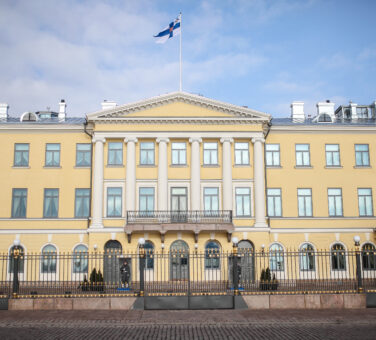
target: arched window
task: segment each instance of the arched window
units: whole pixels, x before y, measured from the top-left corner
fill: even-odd
[[[56,273],[57,252],[55,246],[51,245],[46,245],[42,250],[42,261],[41,272],[45,274],[48,273],[46,274]]]
[[[88,271],[88,248],[84,245],[79,245],[74,248],[73,255],[73,273],[87,273]]]
[[[210,241],[206,244],[205,249],[205,268],[208,269],[219,269],[220,265],[220,247],[217,241]]]
[[[275,243],[270,246],[269,253],[270,259],[269,257],[270,266],[270,270],[273,271],[283,271],[284,269],[284,254],[283,247],[280,245]]]
[[[238,252],[241,253],[253,253],[254,248],[252,243],[251,242],[246,240],[243,240],[238,243]]]
[[[301,246],[300,251],[300,270],[303,271],[311,271],[315,270],[315,260],[314,249],[312,245],[308,243],[306,243]]]
[[[331,119],[330,115],[323,113],[324,114],[320,114],[318,121],[319,122],[332,122],[332,117]]]
[[[145,269],[154,269],[154,246],[152,242],[148,241],[146,241],[144,245],[145,255],[146,256]]]
[[[362,259],[363,269],[366,270],[375,270],[376,268],[376,249],[374,245],[370,243],[367,243],[363,245],[362,250]]]
[[[338,243],[337,243],[332,246],[331,253],[332,266],[332,270],[346,270],[346,260],[345,249],[343,245]]]
[[[105,253],[112,253],[110,252],[120,253],[122,252],[122,248],[121,243],[115,240],[109,240],[105,245],[104,247]]]
[[[24,251],[23,247],[19,246],[18,247],[19,251],[18,264],[18,273],[23,273],[24,271]],[[9,253],[9,264],[8,271],[9,273],[13,273],[14,271],[14,252],[15,246],[12,246]]]
[[[20,118],[20,122],[26,121],[30,122],[28,121],[34,121],[34,122],[38,120],[38,116],[35,113],[31,112],[26,112],[22,114]]]

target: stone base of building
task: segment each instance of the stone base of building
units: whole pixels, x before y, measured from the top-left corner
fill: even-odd
[[[366,294],[317,294],[295,295],[266,295],[246,295],[235,297],[243,301],[237,301],[234,306],[235,308],[262,309],[361,309],[369,307],[367,303]],[[8,310],[120,310],[145,309],[136,302],[141,298],[133,297],[110,297],[94,298],[59,298],[19,299],[8,299]],[[207,308],[216,309],[215,305],[211,305]],[[224,308],[223,306],[218,308]]]

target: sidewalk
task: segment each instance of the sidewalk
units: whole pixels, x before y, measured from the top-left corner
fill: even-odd
[[[217,339],[337,339],[376,339],[376,309],[342,310],[330,310],[305,311],[299,310],[267,310],[263,311],[245,310],[153,311],[32,311],[0,311],[0,339],[97,339]]]

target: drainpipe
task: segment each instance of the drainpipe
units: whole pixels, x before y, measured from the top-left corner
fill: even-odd
[[[265,189],[266,209],[267,209],[267,179],[266,160],[266,140],[269,134],[272,124],[272,119],[274,118],[271,118],[267,125],[267,131],[264,138],[265,138],[264,149],[264,171],[265,185]],[[267,220],[268,226],[270,229],[270,219],[268,215]]]
[[[89,216],[87,220],[87,228],[89,228],[90,224],[91,209],[92,199],[92,182],[93,164],[93,148],[91,143],[91,154],[90,173],[90,185],[89,189],[90,193],[89,208]],[[88,132],[87,129],[88,121],[86,116],[84,124],[84,131],[91,139],[92,140],[93,135]]]

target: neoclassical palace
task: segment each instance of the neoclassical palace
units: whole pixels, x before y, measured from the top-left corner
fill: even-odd
[[[305,113],[303,102],[292,102],[290,118],[273,118],[269,114],[183,92],[176,92],[121,106],[109,101],[102,102],[102,109],[80,118],[69,117],[66,112],[66,102],[62,100],[57,111],[27,112],[16,118],[8,116],[8,104],[0,104],[1,175],[0,234],[0,250],[5,253],[10,251],[15,240],[19,241],[25,253],[91,251],[113,248],[136,252],[139,238],[145,238],[147,247],[159,250],[183,249],[189,251],[210,249],[231,250],[231,236],[239,239],[239,247],[266,251],[282,249],[350,249],[354,246],[353,236],[360,236],[361,246],[374,247],[376,222],[374,196],[376,189],[376,101],[369,105],[348,104],[335,108],[335,103],[318,102],[316,112]]]

